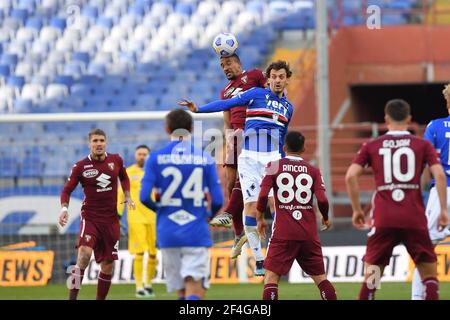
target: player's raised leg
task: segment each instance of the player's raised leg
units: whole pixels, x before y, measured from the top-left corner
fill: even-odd
[[[114,261],[112,260],[104,260],[100,263],[101,271],[98,276],[97,294],[96,299],[97,300],[105,300],[108,293],[111,285],[111,281],[113,273],[114,265]]]
[[[69,300],[76,300],[83,280],[85,270],[89,264],[93,249],[89,247],[85,246],[80,246],[78,249],[77,263],[75,267],[72,271],[69,281],[70,288],[69,295]]]

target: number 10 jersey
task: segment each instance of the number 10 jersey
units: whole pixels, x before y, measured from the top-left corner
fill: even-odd
[[[372,213],[375,227],[403,228],[408,229],[427,229],[427,225],[420,184],[421,175],[426,164],[430,166],[441,163],[436,151],[429,142],[414,136],[406,131],[389,131],[384,135],[364,144],[352,162],[364,167],[368,166],[372,167],[376,186],[376,190],[372,200]]]

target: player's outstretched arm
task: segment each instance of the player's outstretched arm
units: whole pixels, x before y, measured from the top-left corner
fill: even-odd
[[[439,227],[441,230],[446,227],[449,223],[448,211],[447,206],[447,180],[441,164],[435,164],[430,167],[430,171],[433,176],[435,180],[436,188],[438,195],[441,211],[438,219]]]
[[[200,113],[209,113],[225,111],[233,108],[231,107],[248,105],[255,95],[256,91],[252,90],[253,88],[249,90],[230,99],[222,100],[217,100],[213,102],[207,104],[203,106],[197,107],[195,103],[192,101],[184,99],[177,101],[180,106],[188,107],[191,112]]]
[[[358,177],[363,173],[363,167],[358,164],[354,163],[350,165],[347,171],[345,179],[347,191],[350,199],[353,211],[352,221],[354,226],[359,229],[363,229],[365,226],[365,218],[364,213],[360,204],[359,197],[359,192]]]

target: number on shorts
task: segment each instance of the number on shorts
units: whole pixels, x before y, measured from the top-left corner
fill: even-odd
[[[297,176],[295,180],[292,174],[285,172],[280,174],[277,178],[276,182],[278,187],[277,196],[280,202],[285,204],[291,202],[295,198],[299,203],[304,204],[311,202],[312,193],[311,189],[313,182],[312,176],[303,173]],[[283,184],[283,179],[287,179],[287,183]],[[292,189],[295,183],[296,190]],[[286,197],[282,194],[288,193]],[[306,184],[302,183],[306,180]]]
[[[184,184],[181,190],[181,194],[184,199],[192,199],[194,207],[198,207],[202,206],[203,202],[204,195],[203,190],[203,168],[198,167],[193,170],[191,174]],[[183,179],[181,171],[175,167],[166,167],[162,172],[163,177],[167,177],[172,176],[172,180],[168,187],[162,195],[161,198],[161,205],[166,206],[182,206],[182,199],[178,198],[173,198],[173,196],[177,190],[178,190]]]

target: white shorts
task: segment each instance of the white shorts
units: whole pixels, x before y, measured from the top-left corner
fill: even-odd
[[[238,158],[238,171],[240,180],[244,203],[257,202],[260,190],[261,183],[265,175],[265,166],[271,161],[275,161],[281,158],[279,152],[259,152],[244,150],[243,149]],[[271,190],[268,197],[273,197],[273,190]]]
[[[431,240],[435,244],[436,244],[443,240],[450,235],[450,230],[448,225],[446,229],[439,231],[438,228],[438,220],[440,212],[440,207],[438,195],[437,191],[434,186],[430,191],[429,198],[427,204],[426,211],[426,215],[428,223],[428,228]],[[450,187],[447,187],[447,207],[450,207]]]
[[[202,280],[204,289],[209,289],[210,262],[209,251],[207,247],[182,247],[178,248],[165,248],[161,249],[163,267],[165,274],[167,291],[172,292],[186,288],[185,287],[185,278],[190,276],[196,281]]]

